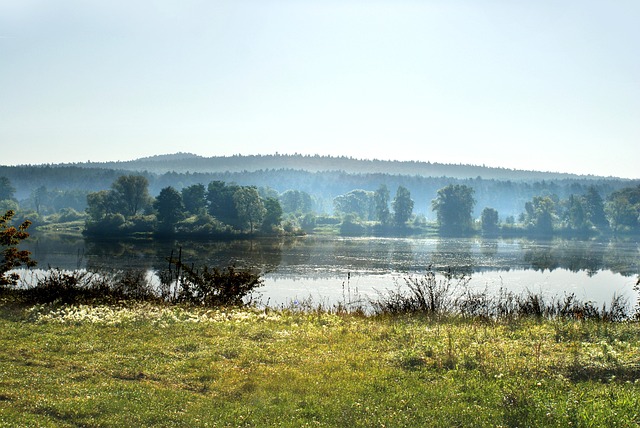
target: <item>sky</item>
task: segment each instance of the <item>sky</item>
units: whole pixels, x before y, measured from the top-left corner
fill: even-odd
[[[163,0],[145,1],[123,0],[0,0],[0,165],[122,160],[183,151],[209,157],[242,154],[311,154],[349,156],[360,159],[409,160],[636,178],[640,178],[640,5],[637,0],[596,1],[590,0],[336,0]]]

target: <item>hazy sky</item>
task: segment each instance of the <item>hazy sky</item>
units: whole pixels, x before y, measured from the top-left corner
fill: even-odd
[[[120,160],[181,151],[205,155],[293,153],[342,155],[364,158],[430,161],[640,178],[640,1],[542,0],[367,0],[255,0],[98,1],[82,0],[0,0],[0,164]]]

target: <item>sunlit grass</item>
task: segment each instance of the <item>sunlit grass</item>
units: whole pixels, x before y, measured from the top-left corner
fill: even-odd
[[[103,306],[38,306],[26,308],[4,303],[0,311],[0,426],[455,426],[634,426],[640,422],[640,330],[636,322],[620,323],[522,319],[510,322],[485,322],[457,317],[395,316],[368,317],[322,312],[267,311],[252,309],[206,310],[147,304]]]

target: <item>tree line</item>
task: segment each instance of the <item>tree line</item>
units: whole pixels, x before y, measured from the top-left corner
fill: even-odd
[[[86,193],[108,189],[119,176],[132,174],[145,176],[149,182],[149,192],[155,196],[165,187],[171,186],[179,190],[194,184],[221,181],[246,186],[268,187],[280,193],[292,188],[306,192],[313,196],[318,212],[332,213],[333,199],[354,189],[361,189],[374,192],[382,182],[392,190],[402,186],[409,190],[415,203],[415,214],[422,214],[429,220],[435,220],[435,214],[431,209],[430,203],[437,191],[449,184],[465,185],[474,188],[474,197],[477,201],[473,215],[479,217],[484,207],[494,207],[505,217],[509,215],[518,216],[526,202],[539,195],[556,195],[563,200],[573,194],[582,194],[593,185],[605,199],[614,191],[640,184],[639,180],[587,177],[565,177],[560,175],[542,174],[533,179],[523,179],[505,169],[505,177],[500,179],[484,177],[482,170],[473,178],[453,177],[443,174],[437,176],[431,168],[424,168],[420,174],[394,173],[390,170],[377,172],[343,170],[319,171],[304,169],[308,164],[291,162],[288,168],[254,170],[250,164],[243,171],[195,172],[153,172],[142,169],[135,170],[109,169],[72,165],[0,166],[0,175],[9,179],[15,189],[15,198],[19,203],[21,212],[27,209],[35,211],[41,215],[50,215],[68,207],[80,212],[86,208]],[[167,162],[167,168],[174,164]]]
[[[542,183],[537,188],[540,193],[523,202],[521,212],[515,216],[510,210],[505,214],[493,206],[478,207],[477,188],[467,184],[449,183],[436,190],[428,206],[419,211],[408,186],[398,185],[392,198],[388,185],[382,184],[375,190],[354,189],[334,197],[329,210],[323,197],[303,190],[290,189],[281,193],[267,186],[260,187],[213,180],[207,185],[199,183],[181,187],[169,185],[162,188],[155,197],[151,196],[149,179],[144,175],[119,175],[107,189],[91,192],[48,190],[44,185],[33,190],[30,211],[16,216],[17,221],[32,216],[37,226],[41,214],[47,213],[54,204],[59,209],[53,221],[85,220],[85,232],[89,234],[113,234],[154,233],[162,235],[249,235],[311,232],[318,226],[337,226],[344,235],[367,234],[422,233],[429,224],[446,234],[466,234],[480,232],[487,234],[568,234],[623,233],[640,231],[640,185],[620,188],[603,197],[599,186],[571,186],[576,192],[563,197],[551,192],[555,186]],[[5,177],[0,177],[0,209],[18,211],[12,183]],[[435,221],[429,222],[424,214],[425,209],[435,213]]]
[[[436,214],[436,221],[439,232],[443,234],[467,234],[479,232],[486,234],[524,234],[547,235],[555,234],[576,235],[584,235],[600,233],[640,233],[640,186],[625,188],[612,192],[605,201],[595,186],[588,187],[585,192],[580,194],[572,194],[563,199],[554,194],[548,194],[535,196],[524,204],[524,209],[517,219],[511,214],[502,219],[498,210],[492,207],[484,207],[479,218],[474,218],[473,213],[477,202],[474,196],[475,190],[470,186],[458,184],[449,184],[438,190],[431,204],[431,208]],[[363,220],[377,220],[381,225],[389,222],[388,199],[388,190],[384,184],[375,192],[355,190],[336,198],[336,211],[354,215]],[[405,225],[412,216],[413,202],[407,189],[400,186],[393,204],[395,226]],[[420,216],[414,216],[415,223],[420,224]]]
[[[256,186],[243,186],[216,181],[211,181],[206,187],[202,184],[196,184],[185,187],[180,191],[171,186],[164,187],[154,199],[149,192],[149,184],[146,177],[138,175],[123,175],[116,179],[110,189],[89,193],[87,197],[87,218],[85,228],[86,233],[92,235],[110,234],[115,231],[126,234],[141,233],[155,233],[159,235],[220,235],[247,234],[252,235],[258,232],[269,234],[281,232],[282,209],[277,198],[269,195],[261,195]]]

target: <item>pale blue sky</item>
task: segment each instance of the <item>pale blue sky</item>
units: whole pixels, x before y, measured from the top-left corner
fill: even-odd
[[[0,164],[121,160],[180,151],[206,155],[291,153],[343,155],[364,158],[431,161],[640,178],[640,2],[636,0],[597,1],[429,0],[416,1],[298,0],[172,1],[0,0]]]

